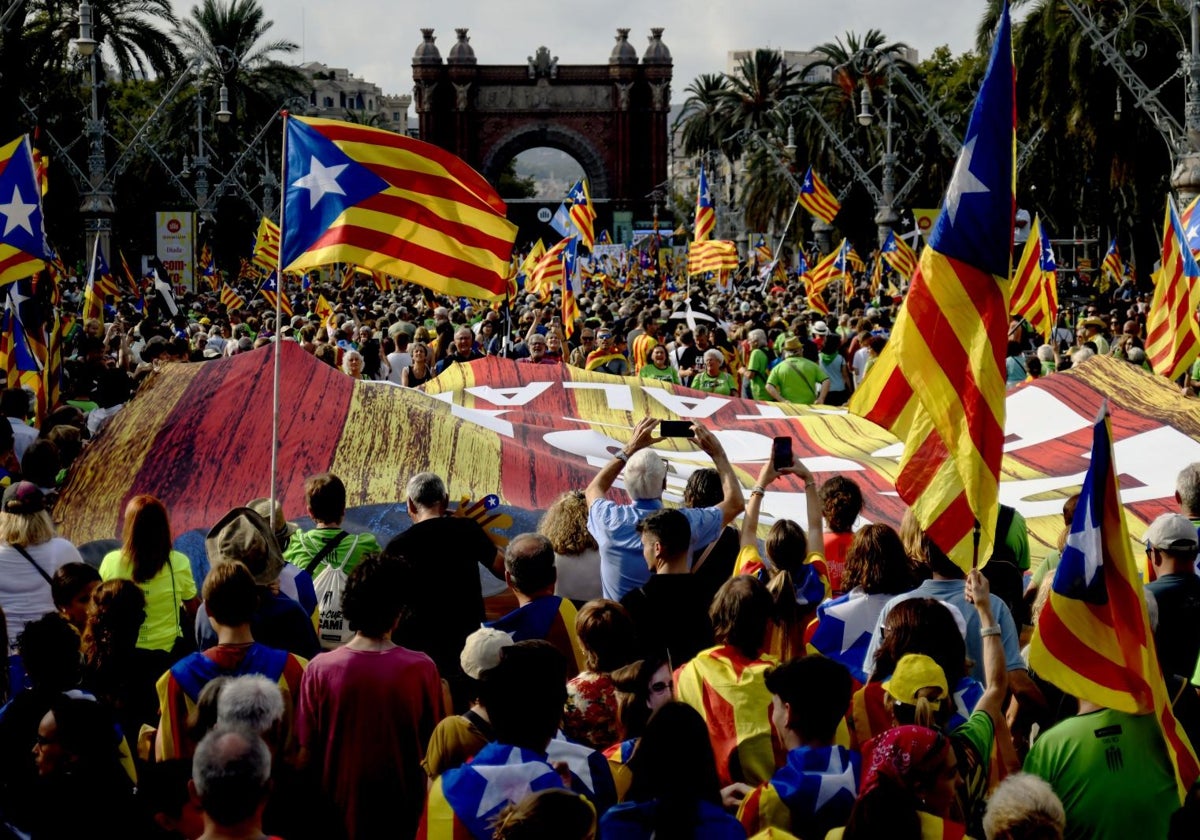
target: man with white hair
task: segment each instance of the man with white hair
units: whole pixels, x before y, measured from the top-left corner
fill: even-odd
[[[257,734],[246,728],[217,725],[199,744],[194,755],[190,791],[203,807],[205,829],[204,838],[261,837],[263,813],[270,788],[271,756],[267,746]]]
[[[601,557],[602,597],[617,601],[647,582],[651,573],[645,561],[637,523],[653,512],[662,509],[668,464],[658,453],[647,448],[661,440],[652,434],[660,419],[648,416],[636,425],[630,440],[596,476],[585,490],[589,509],[588,528],[598,544]],[[741,486],[718,439],[702,426],[693,422],[696,443],[712,458],[721,480],[724,499],[714,507],[682,509],[691,527],[691,553],[712,543],[720,536],[721,529],[739,515],[745,508]],[[631,504],[619,504],[605,498],[623,469],[625,488],[631,499]]]
[[[444,372],[451,364],[464,363],[484,358],[484,354],[475,347],[475,334],[469,326],[460,326],[455,330],[453,344],[448,354],[437,363],[436,370],[438,374]]]

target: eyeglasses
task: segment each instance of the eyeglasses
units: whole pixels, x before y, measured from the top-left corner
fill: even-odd
[[[673,688],[673,680],[667,680],[667,681],[651,683],[649,687],[652,694],[660,694]]]
[[[595,340],[595,337],[591,335],[585,335],[581,337],[581,341],[587,342]]]

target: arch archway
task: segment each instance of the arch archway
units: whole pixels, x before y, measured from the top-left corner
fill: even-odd
[[[514,128],[489,149],[481,164],[480,172],[494,184],[504,166],[523,152],[540,147],[554,148],[567,154],[577,161],[583,169],[588,181],[591,194],[594,199],[609,197],[610,183],[608,169],[603,155],[591,141],[578,132],[564,126],[552,124],[533,124]]]

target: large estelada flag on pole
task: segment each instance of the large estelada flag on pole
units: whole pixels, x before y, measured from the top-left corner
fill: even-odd
[[[981,563],[990,555],[998,511],[998,485],[1004,442],[1008,283],[1010,273],[1015,183],[1014,84],[1010,15],[1005,3],[987,69],[944,202],[887,346],[850,403],[850,410],[893,432],[905,445],[895,486],[931,539],[961,567],[970,568],[974,559],[973,536],[978,540],[978,558]]]
[[[1049,336],[1055,325],[1058,312],[1057,277],[1056,262],[1047,232],[1039,217],[1035,215],[1029,234],[1011,284],[1009,312],[1026,319],[1038,335]]]
[[[809,167],[805,175],[797,200],[803,207],[815,216],[825,222],[831,224],[841,208],[840,203],[818,175]]]
[[[1172,200],[1168,198],[1164,227],[1161,266],[1156,274],[1154,292],[1147,318],[1146,354],[1154,372],[1174,380],[1185,372],[1200,353],[1200,329],[1195,316],[1200,302],[1200,268],[1188,244],[1185,231]]]
[[[1030,664],[1042,677],[1069,694],[1104,707],[1133,714],[1156,714],[1175,769],[1181,802],[1200,772],[1196,756],[1174,713],[1159,664],[1140,577],[1131,553],[1113,454],[1113,436],[1108,416],[1099,417],[1095,425],[1090,463],[1049,598],[1042,611],[1031,646]]]
[[[481,300],[504,299],[517,227],[505,219],[506,205],[486,180],[460,159],[436,146],[380,129],[333,120],[289,116],[286,121],[281,257],[283,271],[302,271],[337,262],[352,262],[446,294]]]
[[[40,187],[28,137],[23,136],[0,148],[0,285],[33,275],[54,257],[46,238],[41,203],[42,191]]]

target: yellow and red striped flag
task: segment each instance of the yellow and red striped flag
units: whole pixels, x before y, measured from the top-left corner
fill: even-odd
[[[231,287],[227,283],[223,283],[221,287],[219,298],[221,304],[225,306],[227,311],[234,311],[245,305],[245,300]]]
[[[286,166],[282,259],[285,270],[298,271],[347,260],[445,294],[489,301],[505,297],[511,252],[518,228],[505,218],[506,205],[487,181],[460,159],[435,146],[388,131],[340,121],[289,116],[285,122]]]
[[[1035,215],[1019,262],[1011,283],[1009,311],[1011,315],[1017,315],[1026,319],[1036,333],[1047,337],[1056,324],[1058,312],[1057,275],[1056,263],[1046,230],[1041,224],[1039,216]]]
[[[987,69],[943,206],[885,349],[851,400],[850,410],[888,430],[906,443],[894,485],[932,541],[963,569],[971,569],[975,556],[973,536],[977,533],[978,559],[983,563],[990,556],[997,521],[999,476],[1005,433],[1005,361],[1008,321],[1007,281],[1010,275],[1015,183],[1014,84],[1010,14],[1005,3]]]
[[[695,210],[693,242],[703,242],[709,240],[715,227],[715,212],[712,197],[703,163],[700,164],[696,206]]]
[[[738,268],[738,257],[736,243],[726,240],[707,240],[702,242],[693,242],[689,247],[688,253],[687,270],[689,275],[711,272],[734,271]]]
[[[594,225],[596,214],[590,195],[587,179],[580,179],[567,195],[570,202],[569,217],[579,233],[582,244],[591,249],[595,243]]]
[[[41,200],[45,183],[39,181],[29,138],[24,135],[0,148],[0,203],[0,215],[5,219],[0,229],[0,285],[32,276],[54,258],[45,234]]]
[[[533,266],[526,283],[526,288],[538,296],[543,303],[551,298],[554,290],[562,285],[565,275],[563,262],[564,258],[564,253],[572,237],[568,237],[561,240],[541,255]]]
[[[260,292],[268,302],[269,306],[273,309],[278,305],[282,314],[291,317],[294,313],[291,303],[285,291],[280,291],[276,273],[272,273],[264,282],[260,288]]]
[[[902,277],[906,280],[911,279],[917,267],[917,256],[915,252],[902,238],[896,237],[894,231],[890,231],[881,248],[881,254],[890,266]]]
[[[1120,255],[1116,237],[1113,237],[1101,265],[1101,278],[1098,284],[1099,289],[1102,294],[1108,291],[1110,280],[1119,284],[1124,280],[1124,265]]]
[[[257,235],[252,260],[253,265],[257,266],[267,274],[278,269],[280,241],[280,230],[278,226],[265,217],[261,220]]]
[[[1164,227],[1161,266],[1156,274],[1154,291],[1147,318],[1146,354],[1154,372],[1173,380],[1182,375],[1200,353],[1200,328],[1197,324],[1196,314],[1200,301],[1200,268],[1189,246],[1172,198],[1168,198]]]
[[[805,175],[798,197],[799,203],[810,213],[825,222],[831,224],[841,208],[837,199],[817,174],[809,167]]]
[[[1181,804],[1200,772],[1200,767],[1190,742],[1172,712],[1172,701],[1163,678],[1138,568],[1131,553],[1113,451],[1112,430],[1105,405],[1094,427],[1090,463],[1049,597],[1040,616],[1030,650],[1030,664],[1040,676],[1069,694],[1110,709],[1137,715],[1155,713],[1174,767]]]
[[[859,272],[864,272],[866,269],[865,261],[857,254],[856,250],[851,247],[847,252],[846,259],[850,267]]]
[[[819,261],[806,275],[806,290],[811,300],[814,296],[822,294],[825,289],[838,280],[846,282],[848,278],[847,264],[849,259],[850,247],[847,239],[843,239],[838,248],[831,252]],[[827,307],[822,314],[828,314]]]

